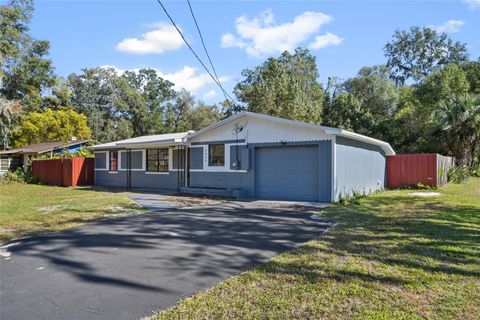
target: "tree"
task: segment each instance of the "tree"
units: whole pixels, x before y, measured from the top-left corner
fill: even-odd
[[[169,103],[167,106],[165,121],[165,127],[168,132],[172,132],[185,131],[190,129],[187,120],[187,116],[191,111],[195,104],[194,98],[190,93],[185,90],[181,90],[177,95],[174,103]]]
[[[318,74],[315,57],[306,49],[297,49],[293,55],[286,51],[278,58],[269,58],[263,64],[252,69],[246,69],[242,71],[243,80],[235,86],[234,92],[239,101],[245,104],[248,111],[313,123],[320,123],[324,96],[321,84],[317,80]]]
[[[329,106],[325,106],[325,112],[323,116],[325,125],[337,126],[381,139],[386,139],[389,135],[389,121],[396,112],[398,101],[398,90],[388,77],[388,70],[383,66],[374,66],[372,67],[364,67],[359,71],[357,76],[347,80],[343,83],[335,82],[330,82],[328,87],[333,90],[332,99]]]
[[[460,62],[464,62],[468,60],[468,55],[466,45],[459,42],[455,42],[445,33],[439,33],[427,27],[421,29],[418,27],[411,27],[409,31],[404,31],[396,30],[393,37],[392,41],[386,44],[384,48],[384,53],[388,60],[387,65],[390,69],[391,77],[399,84],[403,85],[407,80],[411,79],[415,81],[419,81],[449,63]]]
[[[14,0],[5,5],[0,6],[0,54],[0,77],[3,78],[4,66],[7,61],[18,59],[21,55],[22,47],[31,40],[27,33],[29,29],[28,24],[31,19],[33,10],[33,0]]]
[[[26,111],[41,110],[42,102],[42,93],[48,88],[52,87],[55,83],[55,77],[53,73],[52,61],[44,58],[48,54],[50,45],[48,41],[34,41],[25,47],[22,56],[14,63],[8,65],[5,71],[5,77],[4,86],[2,89],[2,94],[10,100],[17,100],[21,101],[22,106]]]
[[[166,109],[166,103],[175,98],[177,94],[173,88],[173,83],[160,77],[154,69],[142,69],[137,72],[129,71],[125,72],[122,76],[130,88],[126,87],[122,92],[128,92],[131,102],[129,108],[129,112],[133,127],[135,136],[158,133],[172,130],[170,128],[166,129],[164,126]]]
[[[33,8],[33,2],[29,0],[12,0],[7,4],[0,8],[1,19],[0,28],[1,41],[0,52],[0,61],[2,84],[0,93],[6,100],[17,100],[21,101],[22,107],[27,110],[40,110],[42,102],[42,94],[55,83],[55,79],[51,60],[45,58],[48,54],[50,46],[48,41],[35,40],[30,37],[28,33],[29,30],[28,25],[32,16]]]
[[[469,84],[469,92],[473,94],[480,94],[480,61],[470,61],[462,65],[462,67],[466,75],[467,80]]]
[[[331,103],[325,106],[323,117],[324,121],[323,124],[327,126],[337,127],[342,129],[349,130],[360,133],[366,127],[366,123],[370,122],[368,113],[364,112],[361,102],[353,95],[348,93],[343,92],[335,96],[331,102]]]
[[[122,86],[119,86],[119,79],[114,69],[100,68],[94,68],[92,69],[84,69],[80,75],[74,74],[69,75],[67,79],[67,84],[71,92],[70,103],[76,112],[82,113],[86,116],[88,125],[91,129],[93,134],[92,138],[100,142],[106,142],[124,139],[132,137],[133,130],[129,116],[130,105],[123,100],[128,94],[121,93]]]
[[[384,66],[374,66],[372,67],[364,67],[359,71],[357,76],[348,80],[344,83],[345,91],[354,96],[359,101],[362,106],[362,112],[365,114],[360,118],[364,119],[363,127],[358,129],[360,133],[368,134],[380,139],[385,139],[386,134],[388,134],[388,129],[387,122],[393,116],[396,111],[398,100],[398,90],[388,77],[388,69]]]
[[[9,148],[9,141],[14,127],[20,116],[21,108],[20,104],[17,102],[13,102],[5,100],[0,99],[0,128],[1,140],[2,148],[5,150]]]
[[[442,69],[435,72],[416,86],[416,92],[417,96],[429,113],[433,111],[431,106],[438,106],[438,103],[443,100],[450,100],[458,96],[462,96],[469,92],[470,88],[466,73],[460,65],[455,63],[452,63],[447,65]]]
[[[65,142],[70,141],[73,136],[79,139],[90,138],[91,132],[87,124],[87,120],[85,115],[79,114],[71,109],[62,109],[56,110],[48,109],[43,112],[31,112],[27,114],[21,119],[19,127],[14,133],[15,146],[18,147],[34,143],[57,141]]]
[[[197,131],[204,128],[214,124],[220,120],[222,115],[218,110],[217,106],[211,106],[200,102],[198,106],[194,109],[192,109],[187,112],[185,122],[187,123],[186,130],[192,130]]]
[[[465,95],[464,96],[442,102],[438,110],[438,125],[441,135],[439,141],[449,153],[455,157],[460,165],[472,165],[479,162],[479,158],[478,142],[480,139],[480,96]]]

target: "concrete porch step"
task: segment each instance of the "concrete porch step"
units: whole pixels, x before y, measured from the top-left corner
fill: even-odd
[[[224,197],[228,198],[241,199],[246,197],[246,193],[244,190],[236,189],[211,188],[188,187],[181,188],[181,193],[187,194],[198,195],[213,196]]]

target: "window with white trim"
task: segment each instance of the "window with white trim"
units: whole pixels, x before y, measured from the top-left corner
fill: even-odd
[[[164,148],[160,149],[149,149],[147,150],[146,165],[146,170],[149,172],[168,172],[169,155],[169,151],[168,148]]]
[[[223,144],[210,144],[209,147],[209,166],[224,166],[225,164],[225,145]]]

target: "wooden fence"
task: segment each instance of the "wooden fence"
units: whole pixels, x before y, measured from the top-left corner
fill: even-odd
[[[40,183],[51,185],[71,187],[79,186],[92,185],[94,184],[94,158],[75,157],[71,159],[55,159],[33,160],[32,165],[32,176],[36,177]]]
[[[453,158],[434,153],[432,154],[403,154],[387,157],[387,184],[388,188],[412,187],[420,183],[432,187],[439,187],[447,183],[448,170],[453,166]]]

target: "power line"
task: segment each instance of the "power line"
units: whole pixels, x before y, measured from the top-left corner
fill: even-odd
[[[190,0],[187,0],[188,6],[197,30],[203,47],[206,55],[212,68],[214,74],[218,82],[220,82],[218,75],[212,61],[207,49],[198,23],[192,8]],[[224,92],[225,100],[228,100],[226,95]]]
[[[157,0],[157,1],[160,5],[172,24],[180,35],[183,40],[193,54],[214,81],[220,88],[224,94],[228,96],[233,104],[235,105],[235,103],[233,99],[225,90],[221,84],[212,74],[188,42],[181,31],[176,24],[173,19],[170,15],[161,1],[162,0]]]

